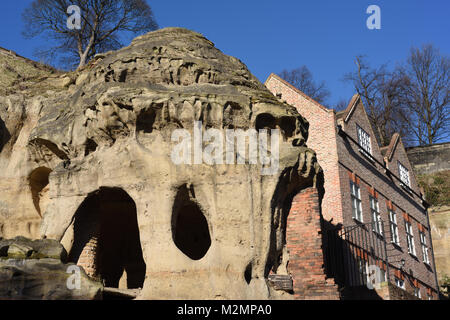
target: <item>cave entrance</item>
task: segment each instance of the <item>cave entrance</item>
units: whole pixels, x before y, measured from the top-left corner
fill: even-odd
[[[32,196],[33,203],[36,210],[42,218],[42,214],[45,210],[49,200],[48,194],[49,189],[48,184],[49,186],[49,176],[52,170],[46,167],[39,167],[31,172],[29,179],[29,183]]]
[[[204,257],[208,251],[211,245],[211,239],[207,219],[203,214],[195,199],[195,193],[192,185],[189,190],[185,184],[179,190],[175,199],[172,216],[172,234],[175,245],[187,256],[193,260],[198,260]]]
[[[75,214],[74,229],[74,243],[69,255],[69,260],[83,267],[89,276],[102,280],[106,287],[129,289],[142,288],[145,277],[146,266],[143,257],[138,226],[136,206],[134,201],[126,192],[119,188],[102,188],[87,197],[80,206]]]

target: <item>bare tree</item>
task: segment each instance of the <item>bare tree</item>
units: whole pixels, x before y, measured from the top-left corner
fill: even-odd
[[[54,58],[58,54],[65,65],[77,65],[81,69],[95,54],[119,48],[123,46],[120,35],[127,32],[134,36],[146,32],[157,29],[158,27],[150,7],[144,0],[34,0],[23,13],[23,19],[25,23],[24,36],[28,38],[44,35],[56,45],[39,52],[41,56]],[[72,30],[67,27],[67,20],[70,16],[67,9],[72,5],[77,5],[81,10],[80,29],[76,28]]]
[[[372,126],[379,144],[383,146],[388,145],[392,136],[395,132],[399,132],[406,145],[410,140],[410,130],[405,119],[408,119],[408,114],[405,114],[402,107],[401,90],[406,80],[404,76],[397,72],[390,72],[386,70],[386,65],[383,65],[378,68],[371,68],[367,62],[364,56],[357,56],[355,61],[356,65],[356,71],[349,73],[344,76],[344,81],[351,82],[354,86],[356,91],[361,97],[365,106]]]
[[[326,99],[330,96],[330,93],[323,81],[318,84],[316,84],[310,71],[306,66],[302,66],[292,70],[284,70],[278,75],[282,78],[303,92],[307,95],[315,100],[320,103],[324,103]]]
[[[342,98],[337,102],[337,103],[334,108],[337,111],[341,111],[346,109],[348,105],[348,101]]]
[[[420,145],[432,144],[441,141],[445,141],[450,135],[449,112],[450,68],[450,60],[448,56],[444,56],[440,54],[439,50],[430,45],[424,45],[421,49],[417,48],[412,48],[406,64],[400,68],[400,72],[407,81],[402,84],[402,98],[404,101],[404,112],[410,116],[405,118]]]

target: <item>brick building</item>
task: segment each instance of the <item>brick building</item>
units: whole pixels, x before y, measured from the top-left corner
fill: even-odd
[[[265,84],[272,93],[296,108],[310,123],[308,146],[316,151],[318,160],[324,172],[324,193],[321,200],[322,233],[324,234],[323,250],[325,271],[328,277],[333,277],[339,287],[341,299],[358,297],[390,299],[438,299],[438,294],[431,235],[426,203],[423,199],[400,136],[396,133],[388,146],[380,148],[373,132],[363,105],[359,95],[354,95],[345,110],[336,112],[323,106],[276,75],[271,74]],[[375,287],[370,285],[376,283]]]

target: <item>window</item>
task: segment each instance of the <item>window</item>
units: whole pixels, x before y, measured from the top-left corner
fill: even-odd
[[[372,155],[370,135],[357,125],[358,143],[363,150],[369,155]]]
[[[404,290],[405,290],[405,284],[404,280],[401,279],[397,277],[395,277],[395,285],[400,288]]]
[[[383,268],[379,268],[379,278],[378,280],[381,284],[381,282],[385,282],[387,281],[386,272]]]
[[[422,232],[419,232],[420,237],[420,241],[423,255],[423,262],[427,263],[427,264],[431,263],[429,261],[428,249],[426,240],[426,236],[425,232],[421,231]]]
[[[379,211],[379,207],[378,200],[375,198],[371,196],[370,199],[370,204],[372,216],[373,226],[373,231],[381,235],[383,235],[382,230],[382,226],[381,215]]]
[[[416,298],[421,298],[421,292],[419,287],[414,287],[414,296],[418,297]]]
[[[362,209],[361,200],[360,187],[355,182],[351,181],[350,183],[351,191],[352,212],[352,214],[353,218],[361,222],[363,222]]]
[[[414,242],[413,232],[411,223],[409,221],[405,221],[406,237],[407,241],[408,251],[410,254],[416,255],[415,247]]]
[[[397,222],[397,217],[395,211],[391,209],[388,210],[389,214],[390,225],[391,235],[391,241],[397,245],[399,245],[398,227]]]
[[[381,283],[387,281],[386,272],[385,267],[386,269],[386,265],[382,260],[378,260],[377,263],[376,267],[377,277],[376,276],[378,283]]]
[[[410,181],[409,170],[405,167],[399,162],[398,163],[399,171],[399,175],[400,179],[404,185],[410,187]]]

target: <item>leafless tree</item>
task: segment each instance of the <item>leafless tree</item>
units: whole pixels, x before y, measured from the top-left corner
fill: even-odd
[[[450,136],[449,112],[450,68],[450,60],[448,56],[441,55],[438,49],[430,45],[425,45],[420,48],[412,48],[408,59],[405,65],[401,67],[399,72],[407,81],[402,84],[402,90],[401,90],[405,113],[410,116],[405,118],[413,133],[420,145],[432,144],[441,141],[446,141]]]
[[[157,29],[158,27],[150,7],[145,0],[35,0],[23,11],[23,18],[25,25],[23,33],[25,37],[30,38],[42,35],[48,38],[55,45],[39,52],[42,57],[51,58],[59,57],[64,65],[83,67],[95,54],[122,47],[121,38],[121,33],[128,33],[134,36],[146,32]],[[68,29],[66,20],[72,15],[67,12],[70,5],[77,5],[81,10],[81,18],[80,29]]]
[[[344,81],[350,82],[354,85],[356,92],[360,95],[367,110],[368,116],[378,141],[381,146],[388,145],[392,136],[395,132],[399,132],[406,145],[410,142],[411,138],[410,129],[407,124],[408,115],[402,107],[401,90],[406,80],[404,76],[398,72],[388,72],[385,64],[377,68],[371,68],[367,62],[365,56],[357,56],[355,60],[356,66],[356,71],[349,73],[344,76]]]
[[[309,69],[305,65],[295,69],[289,70],[284,70],[278,75],[282,78],[303,92],[307,95],[315,100],[320,103],[324,103],[326,99],[330,96],[330,93],[323,81],[317,85],[314,80],[312,74]]]
[[[340,99],[336,105],[335,105],[334,109],[337,111],[341,111],[346,109],[348,105],[348,101],[344,99]]]

